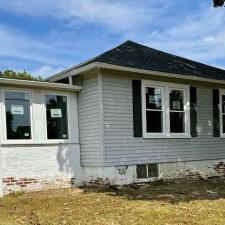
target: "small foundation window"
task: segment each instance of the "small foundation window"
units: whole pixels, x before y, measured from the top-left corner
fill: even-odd
[[[140,164],[142,165],[137,165],[136,168],[137,179],[141,179],[154,178],[158,177],[158,164]]]

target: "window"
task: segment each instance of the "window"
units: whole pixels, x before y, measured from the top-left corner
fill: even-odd
[[[47,138],[50,139],[68,139],[68,129],[67,110],[67,98],[66,96],[52,95],[48,94],[47,96],[46,94],[46,107],[47,127]]]
[[[163,114],[162,95],[162,89],[160,88],[146,87],[146,118],[147,128],[147,132],[155,133],[159,133],[163,132]]]
[[[6,91],[5,94],[5,103],[6,123],[7,135],[7,139],[31,139],[31,128],[30,107],[30,94],[28,93],[22,92]]]
[[[182,90],[176,90],[170,89],[169,97],[170,105],[170,132],[173,133],[184,133],[185,131],[185,123],[184,118],[185,120],[184,102],[184,91]]]
[[[141,179],[154,178],[158,177],[158,164],[140,164],[142,165],[137,165],[136,168],[137,179]]]
[[[143,114],[143,135],[145,138],[149,138],[153,137],[158,138],[163,137],[167,138],[174,137],[180,137],[182,138],[190,136],[189,111],[189,87],[186,85],[174,84],[170,83],[158,82],[143,80],[142,83],[142,100],[143,104],[142,108]]]

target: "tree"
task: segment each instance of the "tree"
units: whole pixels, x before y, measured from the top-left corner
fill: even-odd
[[[39,76],[34,76],[28,73],[24,70],[23,72],[16,72],[12,70],[5,70],[4,72],[0,71],[0,78],[18,79],[23,80],[29,80],[38,81],[42,81],[42,78]]]
[[[220,7],[224,6],[225,2],[225,0],[213,0],[214,3],[214,7]]]

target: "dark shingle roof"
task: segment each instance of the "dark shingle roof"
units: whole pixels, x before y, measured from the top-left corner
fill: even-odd
[[[206,65],[201,63],[190,60],[167,53],[145,46],[136,43],[131,41],[126,41],[126,42],[113,49],[108,51],[81,65],[82,66],[89,64],[93,62],[101,62],[116,65],[134,68],[141,69],[163,72],[176,74],[187,75],[206,78],[221,80],[225,80],[225,70]]]

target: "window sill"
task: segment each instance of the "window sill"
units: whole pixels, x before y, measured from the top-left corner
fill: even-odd
[[[191,135],[186,134],[182,134],[178,135],[180,134],[168,135],[165,134],[161,135],[156,135],[144,134],[143,137],[145,139],[190,139],[191,137]]]
[[[50,141],[40,142],[36,142],[30,141],[32,142],[26,141],[3,141],[5,142],[1,142],[2,147],[3,146],[16,145],[50,145],[65,144],[80,144],[79,142],[65,141]]]
[[[161,178],[159,177],[152,177],[150,178],[139,178],[141,179],[137,178],[135,179],[135,183],[143,183],[155,181]]]

